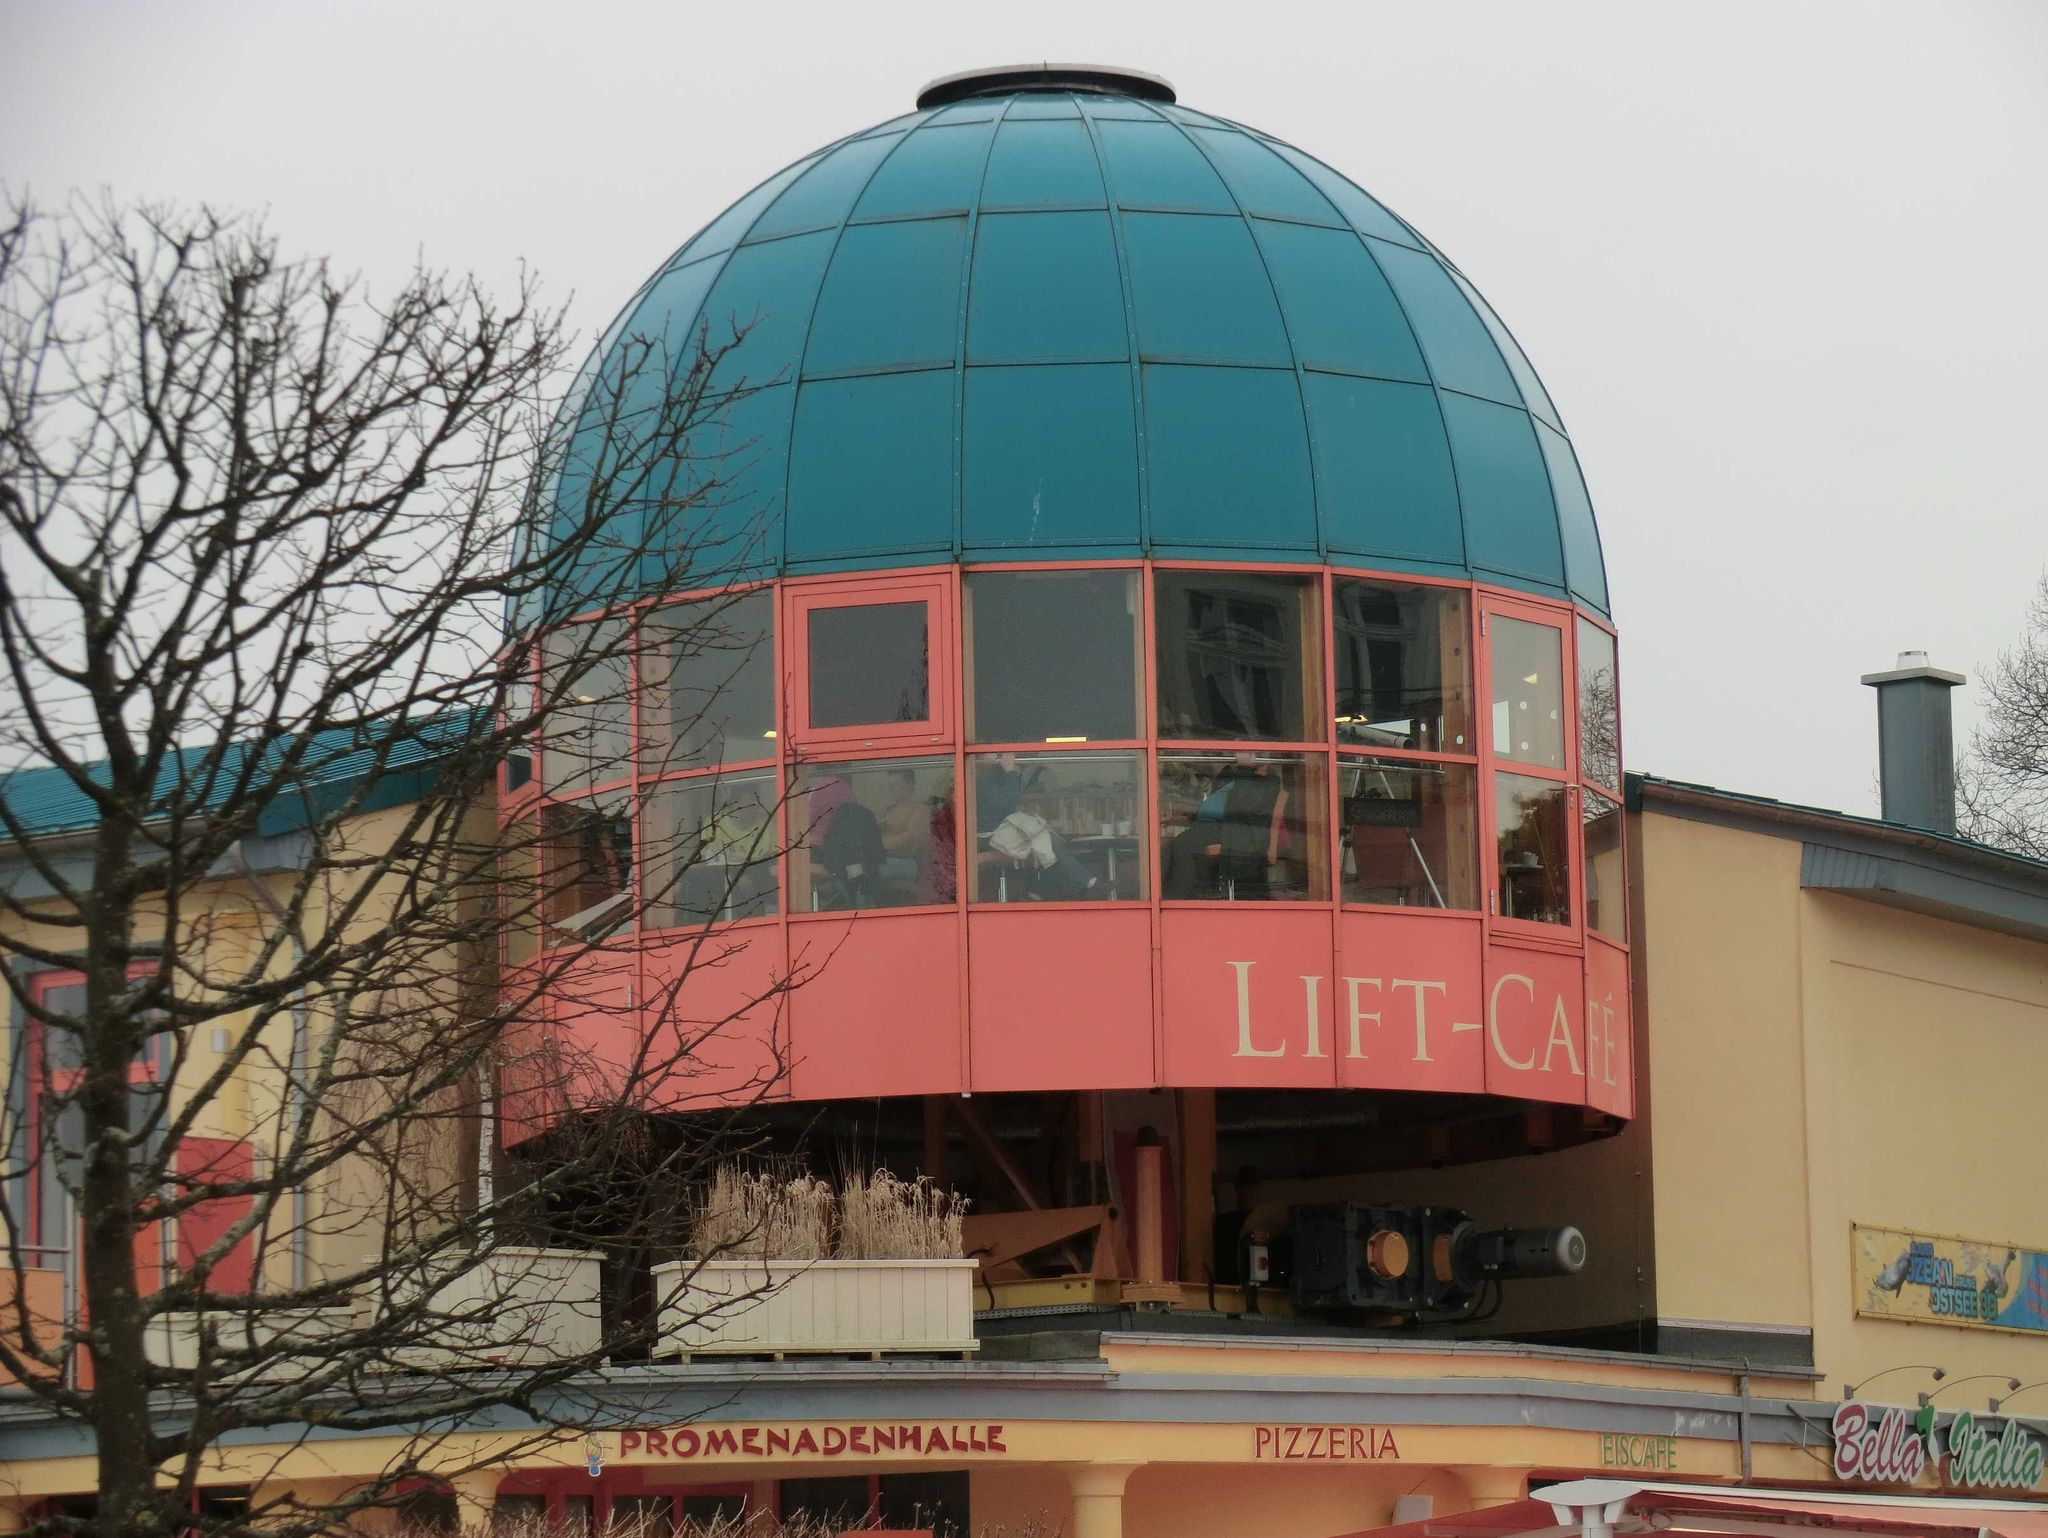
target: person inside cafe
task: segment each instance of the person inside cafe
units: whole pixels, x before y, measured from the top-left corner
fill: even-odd
[[[1282,855],[1289,796],[1276,766],[1240,753],[1216,776],[1189,826],[1177,835],[1167,850],[1162,894],[1170,899],[1269,900]]]

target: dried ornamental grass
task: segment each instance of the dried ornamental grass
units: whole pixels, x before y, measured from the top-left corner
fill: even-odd
[[[963,1252],[962,1220],[967,1202],[956,1194],[939,1190],[927,1175],[905,1182],[886,1170],[871,1172],[850,1169],[843,1177],[836,1255],[843,1259],[959,1258]]]
[[[699,1261],[721,1258],[787,1260],[960,1258],[964,1247],[962,1226],[967,1200],[937,1187],[927,1176],[906,1182],[887,1171],[848,1170],[837,1193],[827,1181],[809,1175],[783,1176],[762,1172],[748,1174],[724,1165],[694,1205],[690,1254]]]
[[[699,1261],[719,1258],[818,1259],[830,1255],[835,1199],[829,1184],[812,1176],[783,1177],[765,1172],[746,1174],[731,1166],[721,1166],[694,1206],[691,1227],[691,1255]]]

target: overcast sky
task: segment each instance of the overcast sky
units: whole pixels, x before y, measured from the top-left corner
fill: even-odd
[[[526,262],[594,333],[655,264],[748,187],[827,140],[907,110],[927,78],[980,64],[1042,58],[1124,64],[1168,76],[1187,104],[1259,127],[1329,160],[1428,234],[1490,298],[1532,356],[1580,449],[1603,532],[1622,645],[1625,737],[1632,768],[1851,810],[1874,811],[1875,704],[1856,679],[1910,646],[1970,675],[2016,636],[2048,539],[2048,0],[1572,1],[1482,4],[890,4],[331,3],[0,0],[0,179],[49,201],[76,187],[266,209],[284,245],[388,278],[416,255],[508,285]]]

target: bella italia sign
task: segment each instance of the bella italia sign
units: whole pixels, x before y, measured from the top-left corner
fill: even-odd
[[[1940,1478],[1955,1488],[2031,1491],[2040,1484],[2048,1456],[2041,1442],[2009,1418],[1997,1426],[1966,1410],[1958,1412],[1946,1428],[1937,1428],[1934,1408],[1925,1405],[1915,1415],[1900,1407],[1884,1407],[1853,1400],[1844,1402],[1833,1415],[1833,1469],[1838,1480],[1890,1484],[1913,1484],[1932,1462]]]

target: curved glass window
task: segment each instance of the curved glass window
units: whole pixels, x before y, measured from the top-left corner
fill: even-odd
[[[1495,757],[1558,770],[1566,769],[1562,634],[1558,629],[1496,613],[1489,617],[1491,668],[1492,746]]]
[[[1618,791],[1621,787],[1616,648],[1613,636],[1581,617],[1577,622],[1578,693],[1581,776],[1588,781]]]
[[[770,592],[759,590],[741,595],[663,606],[646,620],[640,724],[641,761],[644,774],[773,760],[776,751],[774,601]]]
[[[975,871],[970,897],[980,902],[1134,900],[1147,895],[1141,814],[1142,755],[1134,752],[981,755],[970,760],[974,836],[969,854]]]
[[[1567,820],[1568,788],[1562,783],[1519,774],[1499,773],[1495,775],[1498,911],[1503,918],[1554,925],[1570,925],[1570,828]]]
[[[653,787],[646,795],[642,819],[645,927],[665,928],[768,915],[775,912],[778,886],[775,820],[776,777],[772,768],[756,772],[694,777]]]
[[[806,765],[797,773],[790,814],[792,904],[803,910],[823,911],[947,904],[956,901],[956,827],[952,758],[892,759]]]
[[[1161,858],[1161,895],[1169,900],[1200,899],[1237,901],[1326,899],[1328,892],[1325,858],[1327,826],[1323,760],[1303,754],[1164,752],[1160,753],[1158,805]]]
[[[549,634],[543,642],[543,790],[551,796],[574,796],[628,775],[631,719],[629,626],[621,619],[566,626]]]
[[[1592,931],[1619,941],[1626,940],[1625,874],[1622,807],[1616,802],[1590,789],[1582,793],[1581,819],[1584,845],[1584,879],[1587,925]]]
[[[1340,744],[1464,754],[1476,751],[1470,737],[1471,646],[1468,595],[1456,589],[1399,585],[1340,578],[1333,583],[1336,738]]]
[[[1339,852],[1342,896],[1347,903],[1477,910],[1479,902],[1476,771],[1472,765],[1411,760],[1346,757],[1339,760]]]
[[[1137,572],[1115,570],[974,572],[964,579],[969,689],[967,698],[968,742],[1015,743],[1134,739],[1139,736],[1138,647],[1139,599]]]
[[[1188,740],[1318,741],[1322,738],[1321,627],[1314,579],[1264,573],[1203,571],[1160,571],[1155,574],[1159,733],[1162,738]]]
[[[541,814],[543,910],[550,943],[595,940],[617,929],[632,917],[633,822],[628,798],[620,797],[544,805]]]

